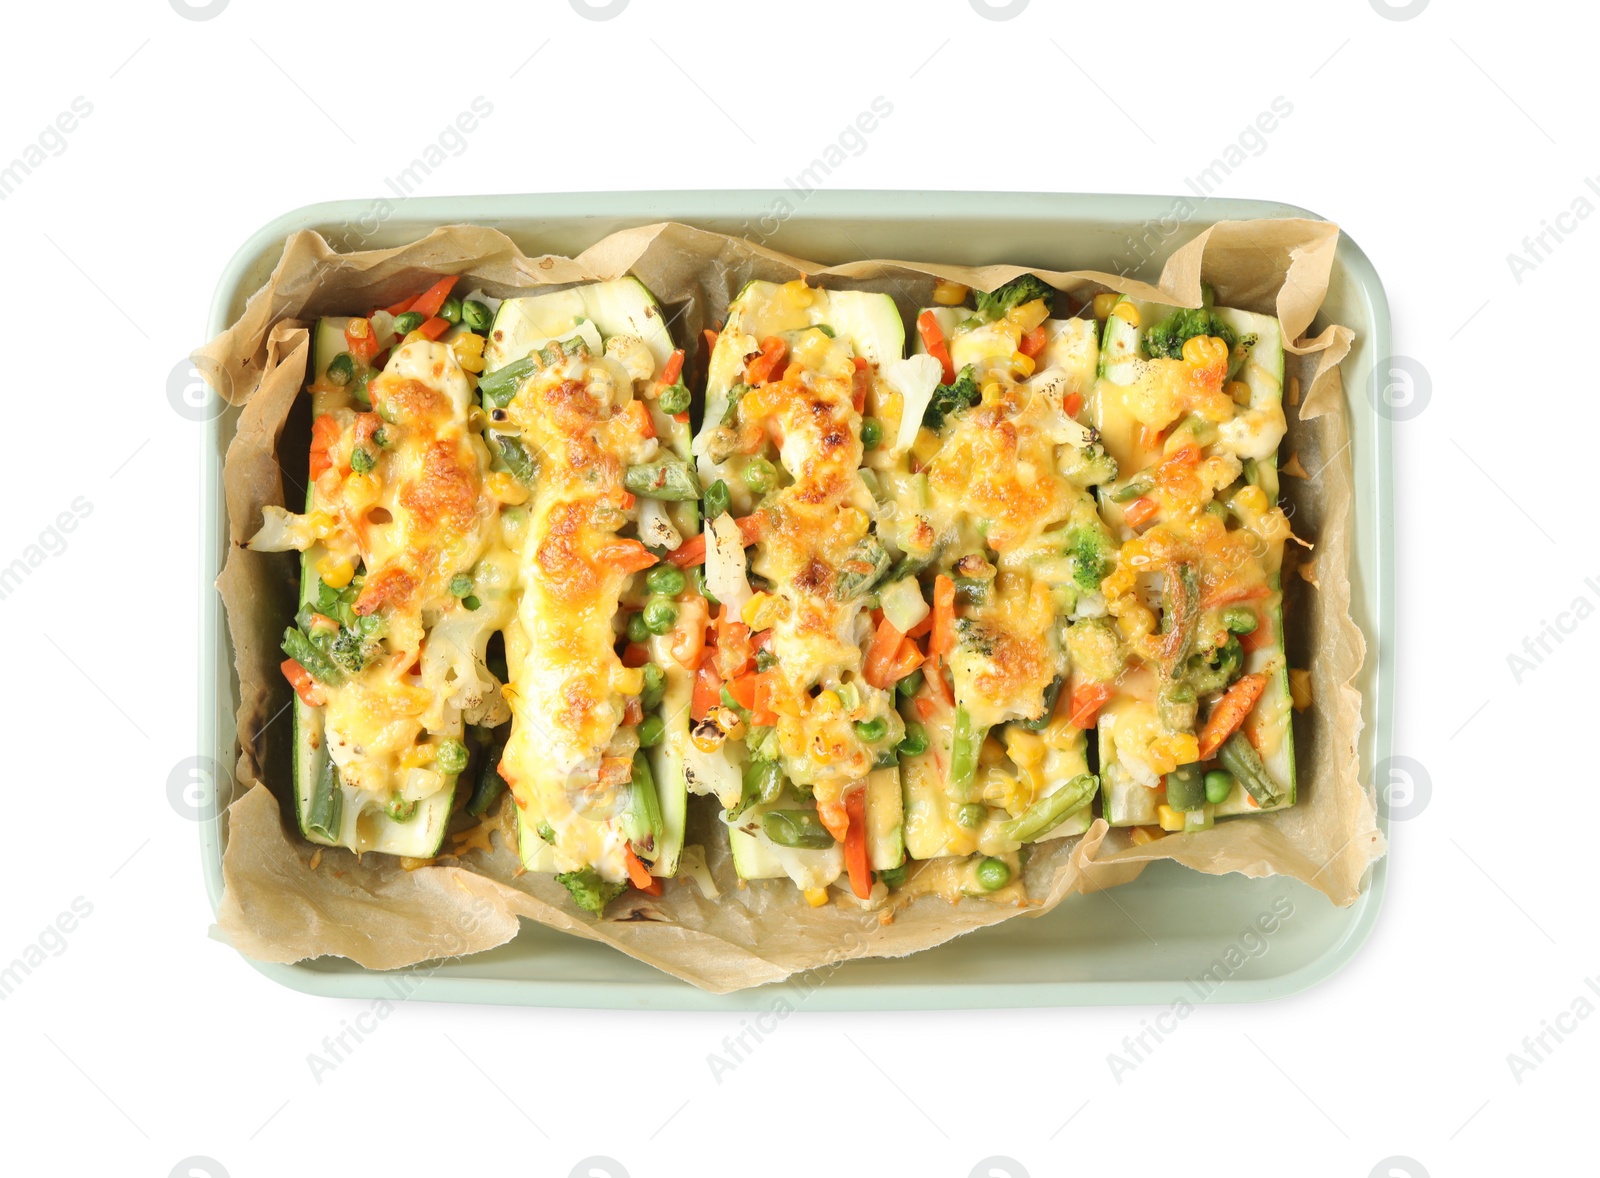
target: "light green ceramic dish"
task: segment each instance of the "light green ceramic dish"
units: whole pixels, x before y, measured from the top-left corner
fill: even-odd
[[[1358,902],[1342,910],[1293,880],[1202,875],[1162,862],[1113,893],[1070,899],[1044,918],[1012,921],[904,959],[853,962],[836,969],[815,990],[794,982],[721,996],[707,994],[603,946],[527,923],[512,942],[488,953],[418,967],[414,996],[434,1000],[567,1007],[721,1010],[771,1010],[779,998],[808,1010],[868,1010],[1258,1001],[1287,995],[1324,980],[1352,958],[1375,925],[1384,891],[1385,864],[1377,863]],[[1212,199],[1187,223],[1176,223],[1173,197],[1038,194],[750,191],[578,194],[407,199],[385,218],[380,201],[342,201],[305,207],[273,220],[244,243],[221,276],[209,314],[208,336],[232,322],[275,264],[286,236],[303,228],[317,229],[340,249],[385,247],[415,239],[440,224],[470,222],[502,229],[526,251],[575,254],[615,229],[670,219],[759,240],[783,252],[828,263],[877,256],[980,264],[1001,261],[1063,269],[1124,269],[1152,279],[1167,255],[1216,220],[1316,216],[1301,208],[1272,202]],[[1359,680],[1365,721],[1360,750],[1363,781],[1390,752],[1394,606],[1390,423],[1365,393],[1375,364],[1390,356],[1389,311],[1379,277],[1354,241],[1342,237],[1319,321],[1352,326],[1357,342],[1344,364],[1357,498],[1352,613],[1368,639],[1368,662]],[[233,653],[213,584],[228,544],[220,467],[238,415],[231,409],[212,421],[203,456],[199,750],[224,766],[235,760]],[[306,993],[361,998],[411,991],[405,979],[329,958],[291,965],[254,964],[268,976]],[[221,897],[224,822],[202,823],[204,874],[214,909]]]

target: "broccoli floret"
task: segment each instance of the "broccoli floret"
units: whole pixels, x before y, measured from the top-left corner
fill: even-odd
[[[356,674],[361,671],[368,656],[367,642],[359,632],[342,626],[329,651],[330,658],[349,674]]]
[[[1102,443],[1095,441],[1086,446],[1074,449],[1061,461],[1061,473],[1076,486],[1080,488],[1111,483],[1117,478],[1118,466],[1114,457],[1109,454]]]
[[[625,883],[605,881],[591,866],[580,870],[556,875],[556,881],[565,886],[579,907],[595,915],[601,914],[606,905],[622,893],[626,887]]]
[[[1223,340],[1231,351],[1237,341],[1236,335],[1211,309],[1202,307],[1194,309],[1180,309],[1147,330],[1144,336],[1145,347],[1152,358],[1181,359],[1183,346],[1189,339],[1199,336],[1214,336]]]
[[[1025,274],[1008,282],[993,292],[975,292],[978,314],[984,319],[991,322],[1003,317],[1013,308],[1041,298],[1045,300],[1047,310],[1051,309],[1057,291],[1032,274]]]
[[[941,429],[947,417],[977,404],[981,398],[981,393],[976,383],[973,368],[968,366],[961,370],[954,384],[937,386],[923,417],[923,425],[935,431]]]
[[[1110,572],[1114,547],[1110,537],[1103,529],[1092,527],[1074,527],[1068,531],[1066,549],[1072,565],[1073,579],[1080,588],[1087,592],[1098,591],[1101,581]]]

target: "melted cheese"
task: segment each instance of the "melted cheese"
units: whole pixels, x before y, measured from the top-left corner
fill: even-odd
[[[625,467],[654,458],[660,446],[626,409],[632,398],[630,378],[612,362],[576,355],[536,372],[519,390],[507,409],[525,447],[539,456],[540,471],[522,544],[515,638],[507,637],[512,679],[506,690],[514,718],[500,769],[520,807],[549,825],[555,834],[554,861],[560,871],[592,865],[608,880],[625,879],[626,836],[618,822],[630,774],[633,730],[621,731],[627,696],[641,690],[641,672],[623,666],[614,649],[619,598],[630,573],[618,561],[641,551],[636,541],[619,540],[618,532],[637,518],[636,500],[621,485]]]

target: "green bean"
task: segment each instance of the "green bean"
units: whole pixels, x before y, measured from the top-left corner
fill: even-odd
[[[493,314],[486,304],[478,300],[468,299],[461,303],[461,318],[468,328],[477,332],[485,332],[492,324]]]
[[[839,600],[848,601],[869,593],[888,573],[892,559],[886,548],[876,535],[868,534],[851,547],[837,576],[835,591]]]
[[[813,810],[787,809],[768,811],[762,818],[762,829],[768,839],[775,844],[792,848],[825,849],[833,845],[835,840],[821,822],[817,814]]]
[[[1020,720],[1021,726],[1031,731],[1041,731],[1050,724],[1065,676],[1057,675],[1046,688],[1043,697],[1043,709],[1038,718]]]
[[[646,587],[653,593],[668,597],[674,597],[683,592],[688,580],[681,570],[670,564],[662,564],[651,568],[646,577]]]
[[[785,782],[785,777],[780,766],[776,762],[760,757],[752,757],[744,767],[742,775],[742,789],[739,812],[757,804],[767,805],[775,801],[782,792]]]
[[[487,436],[493,447],[512,475],[520,482],[531,485],[536,476],[537,468],[533,458],[517,437],[488,431]]]
[[[979,752],[987,734],[987,728],[973,726],[970,715],[964,707],[957,707],[953,729],[950,778],[950,791],[955,797],[964,799],[968,794],[976,773]]]
[[[296,627],[288,627],[281,642],[283,651],[302,666],[317,682],[332,686],[343,682],[344,674],[327,654],[313,643],[305,633]]]
[[[1225,770],[1211,770],[1204,775],[1204,788],[1207,803],[1215,805],[1225,802],[1231,795],[1235,785],[1235,778]]]
[[[907,723],[905,735],[896,748],[902,756],[910,757],[919,755],[925,752],[929,746],[929,740],[926,730],[922,725],[914,723]]]
[[[659,395],[657,402],[659,409],[664,413],[675,416],[688,410],[691,400],[690,390],[679,382],[663,389]]]
[[[651,714],[643,719],[639,725],[637,731],[640,744],[644,748],[654,747],[663,741],[665,734],[665,723],[658,714]]]
[[[354,361],[349,353],[340,352],[329,363],[326,369],[326,375],[333,384],[340,386],[346,386],[354,377]]]
[[[306,832],[331,842],[338,842],[341,836],[343,793],[339,772],[324,741],[304,821]]]
[[[623,475],[623,482],[626,489],[636,495],[669,501],[691,501],[700,498],[700,487],[694,473],[683,460],[673,457],[664,457],[650,462],[627,467]]]
[[[905,883],[909,870],[909,864],[904,861],[898,866],[879,870],[876,874],[879,881],[883,882],[886,887],[897,888]]]
[[[1194,688],[1187,683],[1181,681],[1170,684],[1161,690],[1157,700],[1159,716],[1163,725],[1171,732],[1190,732],[1194,727],[1198,706],[1198,698]]]
[[[1232,606],[1225,610],[1222,618],[1225,629],[1234,634],[1251,634],[1258,628],[1259,621],[1255,610],[1247,606]]]
[[[1146,494],[1155,487],[1152,477],[1145,474],[1136,474],[1121,488],[1111,493],[1110,498],[1113,502],[1124,503]]]
[[[656,635],[663,635],[671,631],[676,623],[679,611],[673,602],[664,598],[653,598],[646,603],[642,615],[646,626],[650,633]]]
[[[705,489],[703,511],[707,525],[730,510],[731,500],[727,484],[719,478],[709,487]]]
[[[1277,786],[1268,775],[1259,754],[1242,733],[1235,732],[1218,751],[1217,759],[1223,768],[1233,775],[1258,805],[1264,807],[1275,805],[1278,800]]]
[[[394,318],[394,330],[402,337],[419,328],[426,319],[420,313],[407,311]]]
[[[648,760],[642,752],[636,752],[633,761],[630,794],[630,811],[637,815],[636,822],[645,829],[651,839],[663,831],[663,823],[658,794]],[[641,837],[635,841],[645,842],[645,838]]]
[[[494,407],[504,407],[512,401],[521,382],[538,369],[539,363],[535,356],[529,356],[506,365],[480,378],[479,390],[485,404]]]
[[[439,317],[452,324],[460,323],[462,316],[462,302],[458,296],[450,295],[442,304],[438,313]]]
[[[773,463],[758,455],[747,462],[742,473],[743,480],[748,488],[756,494],[763,494],[773,488],[777,479],[777,472]]]
[[[644,664],[641,669],[643,685],[641,693],[641,706],[646,710],[652,710],[660,704],[665,688],[665,673],[659,665],[652,662]]]
[[[872,744],[882,740],[887,732],[887,723],[882,717],[875,717],[870,719],[856,722],[853,727],[856,735],[863,743]]]
[[[1051,794],[1037,800],[1021,815],[1005,824],[1003,830],[1007,837],[1019,842],[1028,842],[1054,829],[1074,812],[1090,802],[1099,786],[1098,778],[1091,774],[1079,774]]]
[[[1012,873],[1009,865],[1003,860],[992,857],[980,861],[975,870],[975,876],[980,886],[986,891],[996,891],[1006,886],[1010,881]]]
[[[960,827],[971,829],[982,826],[987,819],[988,807],[982,803],[967,803],[959,806],[954,817],[956,822]]]
[[[503,754],[505,741],[502,737],[491,743],[485,751],[472,796],[467,805],[467,812],[476,817],[482,817],[506,789],[506,784],[499,772],[499,763]]]
[[[1202,809],[1206,802],[1205,778],[1198,764],[1191,763],[1179,766],[1166,775],[1166,793],[1167,805],[1176,811],[1190,811]]]

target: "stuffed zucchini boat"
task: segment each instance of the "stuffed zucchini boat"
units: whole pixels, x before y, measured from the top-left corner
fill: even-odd
[[[882,595],[887,643],[900,634],[927,640],[925,666],[900,689],[910,738],[903,759],[907,850],[916,860],[961,859],[942,868],[937,890],[1003,896],[1020,868],[1019,849],[1027,843],[1081,834],[1089,825],[1097,782],[1089,771],[1086,733],[1073,720],[1063,687],[1071,666],[1069,635],[1077,619],[1103,610],[1076,558],[1084,534],[1101,530],[1088,487],[1114,469],[1092,431],[1078,422],[1096,372],[1098,346],[1093,322],[1050,316],[1056,292],[1029,274],[965,305],[967,289],[940,284],[941,303],[917,314],[917,352],[895,376],[905,395],[891,443],[872,460],[878,480],[895,507],[891,544],[900,558]]]
[[[704,540],[673,559],[686,567],[699,564],[713,624],[697,663],[691,710],[690,789],[716,795],[724,808],[735,866],[743,879],[789,878],[819,904],[831,883],[847,874],[851,894],[864,901],[886,890],[872,873],[896,872],[904,859],[896,748],[904,734],[890,682],[874,676],[868,668],[874,590],[892,561],[880,532],[880,508],[861,460],[880,439],[885,369],[899,362],[904,346],[903,324],[892,299],[886,295],[816,290],[800,282],[751,282],[737,296],[709,357],[705,419],[693,446],[701,482],[706,487]]]
[[[1277,449],[1287,429],[1282,406],[1284,355],[1280,326],[1272,317],[1223,308],[1181,309],[1119,298],[1107,300],[1101,374],[1094,393],[1094,422],[1119,467],[1119,478],[1100,487],[1102,511],[1117,545],[1101,590],[1114,625],[1105,627],[1100,655],[1079,687],[1088,705],[1096,707],[1105,816],[1113,826],[1156,826],[1168,831],[1205,828],[1217,817],[1283,808],[1295,802],[1291,701],[1283,639],[1280,564],[1290,525],[1278,505]]]
[[[461,301],[448,296],[455,280],[448,277],[403,304],[359,318],[324,318],[313,328],[310,363],[313,420],[305,514],[270,508],[249,547],[261,551],[299,550],[302,555],[300,610],[283,639],[283,671],[295,689],[294,799],[301,832],[312,842],[421,858],[436,855],[449,823],[458,778],[468,765],[467,725],[495,726],[507,715],[498,681],[485,666],[488,641],[510,615],[515,567],[502,538],[487,449],[473,425],[473,384],[485,338],[459,326]]]
[[[674,348],[662,310],[640,282],[627,278],[500,303],[489,333],[482,396],[494,466],[520,487],[508,509],[520,598],[505,631],[512,724],[498,767],[516,799],[520,854],[527,870],[555,873],[581,907],[597,912],[630,882],[645,891],[660,891],[655,877],[674,875],[683,845],[690,673],[671,657],[676,633],[697,615],[683,572],[658,558],[698,531],[698,487],[689,461],[688,394],[681,382],[683,352]]]

